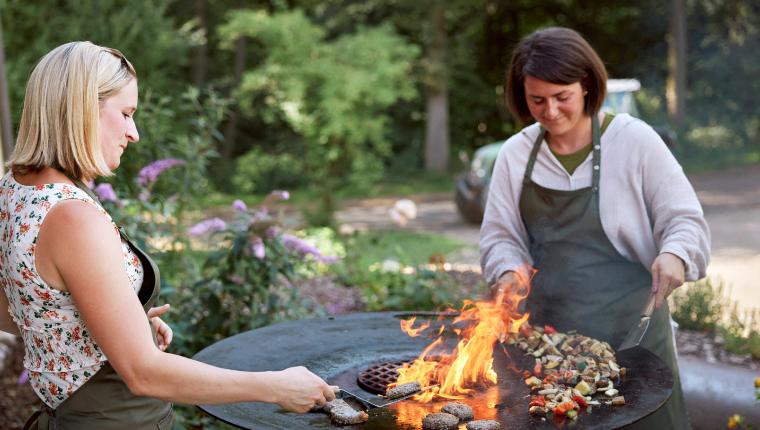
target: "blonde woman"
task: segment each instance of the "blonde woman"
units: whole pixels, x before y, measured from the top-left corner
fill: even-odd
[[[32,72],[27,86],[17,145],[8,163],[9,170],[0,183],[0,286],[0,329],[22,336],[25,347],[24,366],[29,370],[32,387],[45,404],[43,410],[28,420],[28,429],[171,429],[173,421],[171,402],[204,404],[258,401],[277,403],[290,411],[303,412],[334,398],[333,389],[302,366],[274,372],[245,372],[222,369],[165,352],[173,333],[158,317],[169,307],[151,308],[158,292],[159,272],[149,257],[128,240],[82,183],[112,174],[129,144],[138,142],[139,136],[133,117],[139,100],[135,69],[119,51],[85,42],[73,42],[60,46],[44,56]]]

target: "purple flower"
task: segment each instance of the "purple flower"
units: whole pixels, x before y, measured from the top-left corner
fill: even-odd
[[[262,260],[265,258],[265,247],[263,242],[260,237],[255,237],[251,242],[251,250],[253,254],[257,259]]]
[[[321,255],[323,256],[318,257],[318,260],[323,263],[328,265],[333,264],[340,260],[340,257],[336,256],[327,256]]]
[[[226,222],[219,218],[215,217],[215,218],[208,219],[200,222],[191,227],[187,232],[192,236],[198,236],[217,231],[222,230],[226,228]]]
[[[144,167],[140,171],[138,177],[138,182],[140,186],[147,187],[156,181],[156,180],[161,173],[170,168],[175,166],[185,164],[185,160],[170,158],[155,161]]]
[[[29,379],[29,373],[27,369],[24,369],[19,376],[17,381],[18,385],[22,385],[26,383]]]
[[[290,195],[288,191],[282,190],[275,190],[270,193],[271,196],[278,200],[289,200]]]
[[[118,203],[119,200],[111,184],[107,183],[101,183],[94,188],[94,191],[97,195],[100,201],[105,202],[111,202]]]
[[[268,238],[273,238],[279,234],[279,228],[276,226],[272,226],[268,227],[265,233]]]
[[[247,211],[247,205],[242,201],[238,199],[239,200],[235,200],[232,204],[232,207],[237,210],[243,212]]]
[[[326,264],[331,264],[337,261],[338,257],[322,255],[320,251],[313,245],[295,236],[287,234],[283,234],[281,238],[283,245],[289,250],[302,256],[311,255],[317,260]]]
[[[138,199],[142,202],[147,202],[151,195],[150,191],[146,190],[141,191],[138,196]]]

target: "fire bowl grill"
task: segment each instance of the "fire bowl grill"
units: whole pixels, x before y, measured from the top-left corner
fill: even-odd
[[[256,371],[280,370],[287,367],[303,365],[333,384],[380,404],[386,401],[360,387],[356,378],[362,371],[381,363],[403,362],[414,358],[432,341],[422,336],[411,338],[400,331],[399,320],[414,314],[385,313],[360,313],[343,316],[286,322],[246,332],[220,341],[199,352],[194,358],[213,365],[237,370]],[[618,363],[628,368],[628,373],[620,388],[627,404],[621,407],[603,406],[581,413],[578,420],[572,423],[573,430],[619,428],[635,422],[657,410],[670,396],[672,388],[672,374],[662,361],[645,349],[638,347],[618,353]],[[504,429],[551,429],[567,427],[567,422],[548,419],[544,421],[528,414],[529,391],[518,372],[511,370],[532,367],[532,360],[515,350],[510,352],[511,360],[497,347],[494,354],[494,365],[499,378],[499,385],[484,389],[463,401],[474,407],[477,418],[494,418],[500,421]],[[276,405],[260,403],[239,403],[227,405],[200,405],[203,411],[225,422],[244,429],[275,430],[336,429],[324,413],[295,414],[283,411]],[[421,429],[421,417],[410,417],[410,411],[417,413],[437,411],[443,403],[421,405],[411,401],[404,401],[385,408],[369,410],[370,421],[360,426],[343,427],[365,430]]]

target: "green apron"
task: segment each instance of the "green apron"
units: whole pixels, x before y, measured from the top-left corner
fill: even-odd
[[[98,372],[54,410],[43,404],[43,409],[37,412],[29,418],[24,428],[38,430],[117,430],[121,429],[136,430],[168,430],[173,427],[174,419],[172,404],[161,400],[132,394],[126,384],[106,360]],[[143,264],[144,278],[138,296],[146,312],[152,307],[159,293],[160,281],[160,273],[152,259],[129,239],[122,227],[119,227],[120,237],[126,241]],[[72,179],[77,186],[98,202],[97,196],[87,187],[77,180]]]
[[[531,176],[545,132],[543,128],[536,139],[526,168],[519,205],[521,215],[529,237],[529,250],[537,270],[526,305],[532,325],[550,324],[560,331],[576,330],[582,334],[605,341],[615,348],[620,344],[628,330],[639,320],[641,311],[650,293],[652,282],[651,274],[641,263],[629,261],[616,250],[604,232],[599,214],[599,199],[601,148],[598,118],[592,116],[593,153],[592,187],[568,191],[547,189],[533,182]],[[661,358],[674,373],[674,385],[671,398],[656,413],[635,424],[630,428],[651,429],[686,429],[690,426],[681,388],[667,303],[653,313],[648,331],[641,344]]]

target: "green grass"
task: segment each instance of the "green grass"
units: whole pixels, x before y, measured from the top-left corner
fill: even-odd
[[[465,243],[440,235],[402,231],[388,230],[384,231],[375,231],[359,234],[346,239],[345,244],[347,254],[356,258],[358,266],[367,269],[371,264],[387,260],[395,260],[405,265],[413,266],[428,263],[430,256],[434,254],[446,255],[464,247]]]

